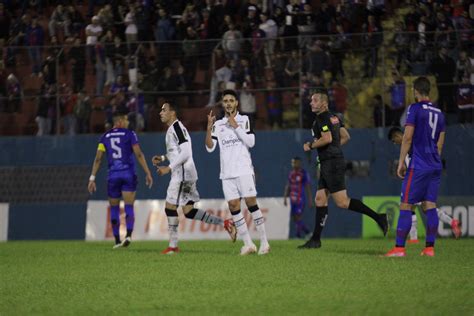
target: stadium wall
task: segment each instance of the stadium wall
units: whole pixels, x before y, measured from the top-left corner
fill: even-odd
[[[13,137],[0,137],[0,144],[4,150],[0,156],[0,169],[10,171],[14,176],[2,176],[0,183],[0,202],[9,202],[8,231],[8,239],[84,239],[87,203],[86,187],[88,175],[87,170],[82,182],[74,184],[80,196],[72,202],[67,197],[71,194],[63,184],[55,190],[64,190],[63,199],[56,197],[50,200],[38,197],[37,201],[20,197],[12,198],[11,179],[17,179],[17,174],[24,174],[32,168],[48,168],[55,167],[73,171],[78,168],[88,170],[93,161],[99,135],[77,135],[79,136]],[[367,196],[391,196],[399,194],[401,182],[393,174],[393,160],[398,158],[399,148],[388,141],[386,135],[387,129],[350,129],[351,140],[344,148],[346,159],[354,162],[352,176],[347,176],[347,185],[350,196],[360,198]],[[312,138],[309,130],[296,129],[281,131],[257,131],[256,147],[251,149],[256,173],[258,196],[263,197],[282,197],[287,174],[290,169],[290,159],[295,156],[303,157],[303,164],[312,176],[313,194],[316,187],[315,151],[311,156],[302,151],[302,143]],[[468,198],[474,196],[474,169],[472,163],[474,148],[474,129],[461,126],[448,127],[445,148],[442,155],[446,162],[446,169],[443,175],[439,196]],[[198,187],[202,199],[222,198],[221,184],[219,178],[219,156],[217,151],[209,155],[204,146],[205,132],[192,133],[194,157],[198,169],[199,177]],[[337,209],[332,204],[327,228],[325,232],[325,237],[362,237],[362,218],[357,214]],[[140,180],[137,196],[139,200],[152,199],[164,199],[169,177],[154,177],[154,187],[150,190],[145,187],[143,171],[138,170]],[[155,154],[165,153],[164,133],[148,133],[139,135],[140,144],[148,160]],[[105,160],[97,177],[98,191],[90,198],[94,200],[106,200],[105,180],[106,176]],[[305,219],[311,228],[313,224],[314,212],[308,210],[305,215]],[[14,190],[21,190],[26,185],[17,185]],[[290,223],[290,236],[293,236],[293,225]],[[57,181],[46,185],[51,186],[58,185]],[[366,168],[368,162],[370,167]]]

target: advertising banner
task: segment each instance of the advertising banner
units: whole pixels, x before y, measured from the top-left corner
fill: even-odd
[[[133,240],[168,240],[168,222],[164,211],[165,205],[165,200],[139,200],[134,203],[135,217],[135,224],[133,236]],[[258,198],[258,204],[265,218],[265,225],[268,239],[289,239],[289,225],[290,217],[289,208],[283,205],[283,198]],[[107,201],[89,201],[87,209],[86,232],[86,240],[98,240],[113,239],[112,230],[110,222],[110,209]],[[179,219],[179,240],[229,239],[227,232],[221,227],[194,220],[186,219],[180,209],[178,209]],[[227,204],[223,199],[204,199],[198,202],[195,206],[212,214],[226,219],[231,217]],[[251,215],[247,209],[242,207],[252,238],[259,239]],[[121,236],[125,236],[126,231],[123,205],[121,205]]]
[[[7,203],[0,203],[0,242],[2,241],[6,241],[8,238],[8,233],[9,213],[9,204]]]
[[[470,196],[453,196],[447,197],[441,196],[437,202],[438,208],[453,218],[460,221],[462,230],[462,236],[474,236],[474,197]],[[395,238],[396,228],[398,220],[400,196],[367,196],[363,198],[363,202],[378,213],[388,213],[390,229],[389,236]],[[375,222],[367,216],[363,216],[363,226],[362,230],[364,238],[381,237],[380,230]],[[418,223],[418,237],[422,239],[425,235],[425,226],[426,220],[421,208],[417,205],[416,212]],[[442,237],[451,237],[452,233],[450,225],[440,221],[438,228],[438,235]]]

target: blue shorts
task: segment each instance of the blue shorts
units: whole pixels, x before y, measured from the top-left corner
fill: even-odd
[[[428,170],[408,169],[402,184],[401,195],[401,203],[415,204],[424,201],[428,201],[436,203],[437,199],[441,176],[441,170]]]
[[[290,202],[290,205],[291,215],[300,215],[303,213],[304,209],[304,205],[305,205],[304,201],[300,201],[302,202],[296,203]]]
[[[135,173],[127,170],[128,171],[122,171],[118,172],[110,173],[108,177],[108,197],[113,198],[120,198],[123,191],[128,192],[135,192],[137,185],[137,177]]]

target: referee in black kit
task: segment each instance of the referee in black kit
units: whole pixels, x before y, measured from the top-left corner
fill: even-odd
[[[328,110],[328,96],[326,91],[319,90],[312,94],[311,101],[311,110],[317,115],[312,127],[313,143],[308,142],[304,144],[304,151],[310,151],[317,148],[320,164],[320,177],[315,199],[316,207],[315,228],[312,237],[304,244],[298,247],[299,249],[316,248],[321,248],[321,234],[324,227],[328,214],[328,200],[330,194],[339,208],[348,209],[371,217],[379,226],[382,230],[384,235],[386,235],[388,228],[387,218],[386,214],[378,214],[359,200],[348,197],[345,184],[345,160],[340,146],[348,142],[350,136],[341,119]]]

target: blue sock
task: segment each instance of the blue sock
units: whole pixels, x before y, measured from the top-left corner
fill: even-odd
[[[396,237],[396,246],[399,247],[405,247],[405,242],[411,228],[412,220],[412,215],[411,210],[400,210],[400,213],[398,221]]]
[[[125,204],[126,222],[127,233],[127,237],[130,237],[134,227],[134,222],[135,218],[134,213],[134,207],[133,205]]]
[[[111,211],[110,215],[111,217],[111,222],[113,234],[115,238],[116,243],[120,243],[120,235],[119,231],[120,225],[120,209],[119,205],[115,205],[110,207]]]
[[[439,220],[436,208],[426,210],[425,214],[426,214],[427,221],[426,225],[427,225],[426,246],[427,247],[433,247],[434,245],[437,234],[439,222]]]

